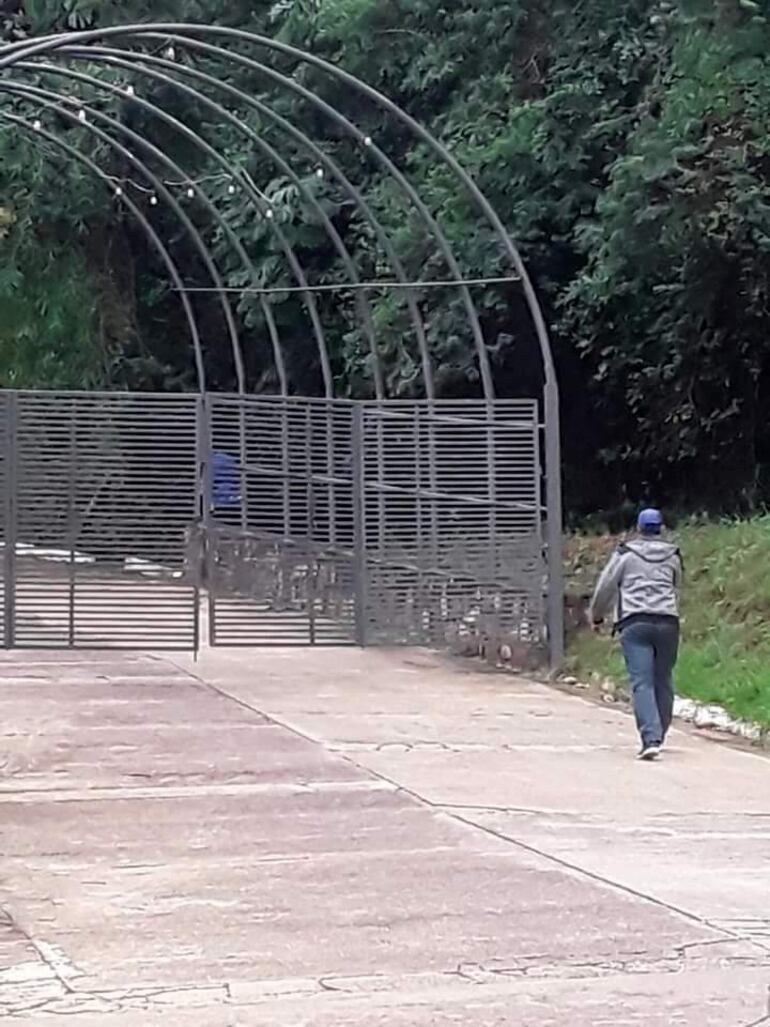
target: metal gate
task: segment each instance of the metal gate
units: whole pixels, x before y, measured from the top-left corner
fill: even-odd
[[[185,580],[185,536],[199,512],[198,399],[194,396],[11,392],[0,393],[3,584],[2,644],[7,648],[61,648],[194,649],[198,643],[198,582]]]
[[[207,467],[206,493],[211,497],[204,526],[210,638],[211,645],[337,645],[362,641],[357,633],[357,597],[361,591],[361,569],[356,557],[354,425],[357,403],[294,398],[209,396],[206,403],[211,458]]]
[[[369,641],[388,644],[408,643],[455,647],[467,640],[496,653],[501,647],[540,646],[545,640],[545,565],[542,539],[537,406],[531,401],[395,402],[363,406],[363,473],[366,637]]]
[[[490,648],[543,645],[546,639],[545,612],[546,567],[542,548],[538,410],[535,401],[418,401],[358,402],[258,397],[212,397],[207,402],[212,454],[230,468],[230,502],[211,502],[206,526],[210,637],[211,645],[318,644],[408,644],[455,645],[471,638]],[[216,482],[208,481],[208,494],[223,495]]]
[[[502,646],[540,648],[547,640],[538,415],[535,401],[351,401],[269,397],[0,392],[0,511],[2,534],[2,644],[7,647],[194,649],[199,645],[200,593],[204,591],[209,643],[218,646],[385,644],[463,645],[466,638],[498,651]]]

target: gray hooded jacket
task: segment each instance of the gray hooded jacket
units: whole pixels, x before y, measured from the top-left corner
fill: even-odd
[[[602,621],[612,607],[614,625],[619,626],[633,616],[648,615],[678,617],[678,592],[682,578],[682,558],[677,547],[658,538],[639,538],[619,546],[607,565],[596,586],[589,613],[594,622]]]

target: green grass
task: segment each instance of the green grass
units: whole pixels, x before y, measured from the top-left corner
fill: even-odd
[[[682,525],[675,535],[685,560],[685,582],[682,607],[682,646],[676,674],[677,693],[704,702],[721,704],[734,716],[770,727],[770,516],[742,522],[692,523]],[[568,661],[570,669],[577,674],[597,673],[618,680],[624,680],[623,664],[615,641],[581,632],[571,643]],[[584,580],[598,571],[614,540],[573,539],[568,545],[568,581]]]

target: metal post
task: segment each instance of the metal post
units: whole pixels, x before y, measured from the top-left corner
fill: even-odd
[[[554,674],[560,670],[564,660],[564,588],[560,432],[558,388],[554,379],[546,384],[544,392],[546,501],[546,535],[548,586],[547,595],[547,614],[550,671]]]
[[[209,462],[205,452],[206,428],[206,414],[205,397],[200,393],[196,399],[196,416],[195,420],[196,432],[195,444],[196,450],[196,470],[197,512],[196,523],[191,527],[194,534],[192,548],[193,567],[189,569],[192,575],[193,601],[193,649],[196,659],[200,649],[201,639],[201,587],[203,581],[208,582],[207,564],[209,541],[207,527],[207,510],[210,505],[208,501],[210,489],[205,480],[205,468]]]
[[[198,578],[200,578],[200,569],[202,564],[208,596],[208,614],[209,618],[208,633],[210,646],[216,646],[216,595],[215,564],[212,554],[212,547],[217,541],[213,536],[212,504],[213,500],[212,438],[213,430],[212,421],[213,413],[209,399],[205,394],[201,394],[198,403],[198,437],[197,442],[199,475],[202,486],[200,515],[203,558],[199,563]]]
[[[357,403],[353,406],[351,432],[352,465],[352,487],[354,542],[353,581],[354,589],[354,622],[356,643],[362,647],[367,645],[367,616],[368,606],[367,595],[368,575],[366,541],[365,476],[364,433],[364,403]],[[377,438],[378,449],[381,440]],[[376,422],[380,424],[379,415]]]
[[[250,526],[248,488],[248,474],[247,470],[248,456],[248,445],[246,419],[245,398],[241,393],[238,400],[239,420],[239,466],[240,478],[239,482],[240,500],[240,526],[242,531],[246,531]]]
[[[308,535],[306,566],[306,600],[308,620],[309,641],[310,645],[315,645],[317,638],[316,630],[315,589],[315,578],[318,572],[319,558],[314,546],[316,531],[315,521],[316,515],[316,504],[314,483],[310,478],[307,485]]]
[[[291,420],[288,405],[288,399],[283,396],[279,400],[281,415],[281,473],[282,507],[282,522],[279,534],[285,539],[291,538],[292,533],[291,500],[291,473],[292,467],[290,443]],[[265,491],[269,491],[270,487],[268,482]],[[265,524],[260,522],[260,526],[264,528]]]
[[[17,405],[18,397],[16,392],[8,392],[6,396],[6,460],[4,510],[4,625],[3,640],[4,648],[11,649],[15,647],[16,626],[15,620],[16,580],[17,517],[18,467],[17,436]]]
[[[415,468],[414,493],[416,501],[416,535],[415,562],[417,569],[415,585],[416,607],[419,620],[418,628],[419,634],[424,644],[429,645],[432,641],[429,628],[427,632],[423,632],[423,620],[426,608],[431,619],[430,603],[425,604],[424,583],[424,546],[423,525],[424,511],[422,497],[423,484],[421,471],[422,467],[422,448],[421,444],[422,436],[421,428],[422,422],[420,405],[416,404],[413,411],[414,415],[414,436]],[[434,508],[434,499],[429,499],[429,509]],[[428,419],[429,434],[431,429],[431,423]]]
[[[69,550],[68,569],[68,648],[75,648],[75,601],[76,579],[76,562],[75,558],[77,539],[77,504],[76,499],[78,459],[77,448],[77,431],[78,409],[76,400],[71,407],[69,430],[69,451],[68,484],[67,519],[67,541]]]
[[[323,405],[326,436],[326,474],[330,480],[326,490],[328,507],[328,532],[327,539],[333,546],[338,542],[337,527],[337,493],[333,479],[336,473],[334,424],[335,420],[335,401],[331,399],[326,399]]]

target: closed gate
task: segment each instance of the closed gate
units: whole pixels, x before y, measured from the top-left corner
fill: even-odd
[[[544,643],[546,574],[542,537],[537,404],[533,401],[356,402],[258,397],[215,397],[207,400],[213,467],[228,467],[229,482],[210,482],[211,504],[207,525],[210,637],[212,645],[299,644],[406,644],[455,645],[466,636],[483,639],[485,645],[538,647]]]
[[[190,396],[0,392],[3,575],[2,641],[6,648],[62,648],[193,649],[198,641],[198,583],[185,579],[185,537],[199,510],[198,398]]]
[[[221,646],[382,644],[456,645],[469,636],[489,647],[542,646],[546,640],[545,596],[547,580],[541,533],[542,511],[537,405],[530,401],[390,401],[386,403],[268,397],[43,393],[0,393],[0,482],[3,550],[2,643],[5,647],[196,649],[199,643],[200,593],[205,593],[209,644]]]
[[[358,403],[292,398],[209,396],[206,401],[211,454],[206,491],[212,497],[205,522],[210,642],[214,645],[340,645],[360,640],[356,624],[361,569],[356,558],[354,423]]]

